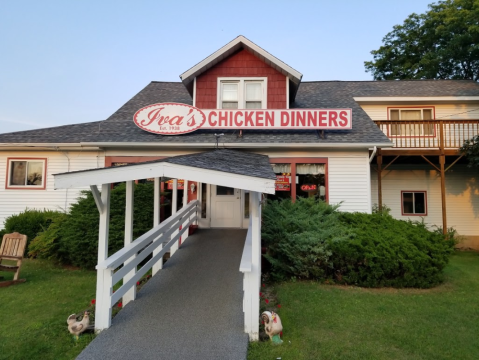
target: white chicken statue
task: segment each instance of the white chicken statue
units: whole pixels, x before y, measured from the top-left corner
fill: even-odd
[[[88,327],[90,322],[89,317],[89,312],[85,311],[83,317],[81,321],[77,321],[76,317],[76,313],[69,316],[67,320],[68,328],[69,332],[73,335],[75,340],[78,340],[80,334],[85,331]]]
[[[265,332],[270,338],[273,344],[282,344],[283,341],[281,340],[280,335],[283,329],[280,317],[274,312],[264,311],[262,314],[262,319],[264,323],[265,327]]]

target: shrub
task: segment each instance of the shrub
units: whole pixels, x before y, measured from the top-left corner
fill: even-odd
[[[58,258],[67,263],[87,269],[93,269],[97,263],[99,224],[99,214],[91,191],[85,191],[77,203],[73,204],[69,214],[62,224],[58,246]],[[121,184],[113,189],[111,193],[109,238],[108,250],[110,255],[121,249],[124,245],[125,199],[126,199],[125,184]],[[134,211],[134,226],[133,233],[134,237],[138,237],[152,228],[153,224],[153,184],[137,184],[135,188]]]
[[[385,211],[370,214],[360,213],[340,213],[337,208],[311,198],[297,200],[294,204],[289,200],[269,202],[263,212],[262,238],[268,249],[265,257],[271,265],[271,276],[277,280],[292,278],[331,280],[339,283],[370,287],[410,287],[427,288],[443,282],[443,270],[454,247],[454,240],[450,234],[446,237],[439,231],[432,232],[427,229],[424,223],[396,220]]]
[[[339,282],[369,287],[411,287],[426,288],[434,286],[443,281],[443,270],[453,249],[453,242],[445,240],[444,236],[436,232],[428,231],[424,223],[397,220],[388,215],[357,213],[342,213],[340,218],[342,223],[349,226],[356,235],[347,241],[333,241],[329,243],[333,255],[332,259],[334,274]]]
[[[47,228],[51,222],[52,218],[56,215],[61,213],[57,211],[47,210],[26,209],[26,210],[18,214],[12,215],[6,218],[4,225],[5,227],[4,231],[7,233],[18,232],[28,236],[28,245],[35,238],[38,232]]]
[[[262,238],[269,251],[264,255],[271,265],[271,275],[278,280],[294,277],[301,278],[321,278],[325,276],[327,270],[331,265],[331,253],[326,242],[329,240],[341,242],[346,240],[350,235],[346,227],[341,224],[336,206],[332,206],[322,201],[318,201],[313,198],[299,198],[294,204],[290,199],[268,202],[263,211]]]
[[[64,213],[58,213],[52,215],[50,219],[51,222],[49,226],[40,231],[30,244],[28,253],[30,257],[37,258],[55,260],[61,262],[67,262],[66,259],[59,256],[58,249],[64,223],[68,217],[68,215]]]

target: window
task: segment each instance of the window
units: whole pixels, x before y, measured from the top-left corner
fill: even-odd
[[[45,189],[46,159],[35,159],[13,158],[9,158],[8,160],[6,189]]]
[[[432,124],[419,122],[422,120],[433,120],[433,108],[415,108],[413,109],[390,109],[390,120],[402,122],[397,125],[391,125],[391,135],[400,136],[434,135],[434,125]]]
[[[314,197],[328,202],[328,159],[319,157],[315,158],[306,157],[282,158],[270,158],[273,170],[277,178],[275,185],[275,195],[268,195],[268,199],[276,200],[284,198],[291,198],[294,202],[297,197]]]
[[[228,196],[235,195],[235,190],[234,188],[217,185],[216,188],[216,195],[219,196],[224,196],[224,195]]]
[[[426,192],[424,191],[401,191],[402,203],[402,215],[420,215],[424,216],[427,215],[427,211]]]
[[[218,109],[266,109],[266,88],[267,78],[220,78],[218,86],[219,91],[218,98]]]

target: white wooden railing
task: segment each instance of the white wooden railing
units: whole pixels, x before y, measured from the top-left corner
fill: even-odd
[[[137,239],[96,266],[99,276],[103,277],[104,285],[102,289],[103,293],[101,297],[102,303],[96,303],[96,319],[102,318],[107,323],[95,324],[95,328],[99,330],[107,328],[111,325],[111,309],[123,296],[133,288],[136,284],[156,263],[162,259],[164,254],[169,251],[171,247],[177,243],[184,233],[188,231],[190,225],[194,223],[198,218],[199,200],[194,200],[160,224],[138,238]],[[154,255],[141,268],[137,270],[138,265],[150,254]],[[123,280],[122,285],[113,293],[113,286]],[[99,311],[104,315],[106,311],[110,316],[98,316]],[[160,250],[153,253],[156,248]]]
[[[243,301],[244,323],[244,331],[249,334],[253,332],[253,324],[251,320],[253,319],[253,300],[258,297],[258,291],[260,290],[255,288],[254,276],[252,262],[252,219],[250,218],[247,234],[240,264],[240,270],[243,274]]]
[[[260,251],[261,243],[261,208],[259,200],[260,193],[252,192],[250,196],[250,219],[246,238],[240,265],[240,270],[243,274],[243,301],[244,323],[244,330],[249,336],[250,341],[257,341],[259,338],[259,297],[261,274],[261,255]]]

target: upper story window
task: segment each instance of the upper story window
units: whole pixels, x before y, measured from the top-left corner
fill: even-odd
[[[39,159],[33,158],[29,159],[21,158],[8,158],[8,165],[6,187],[8,189],[45,189],[46,159]]]
[[[434,135],[434,125],[429,123],[415,123],[415,121],[426,120],[433,120],[433,108],[390,108],[389,110],[390,120],[403,122],[400,124],[391,126],[391,135],[402,136]]]
[[[218,96],[218,109],[266,109],[267,102],[267,98],[266,94],[267,90],[267,78],[219,78],[218,81],[219,82],[218,87],[219,91]]]

